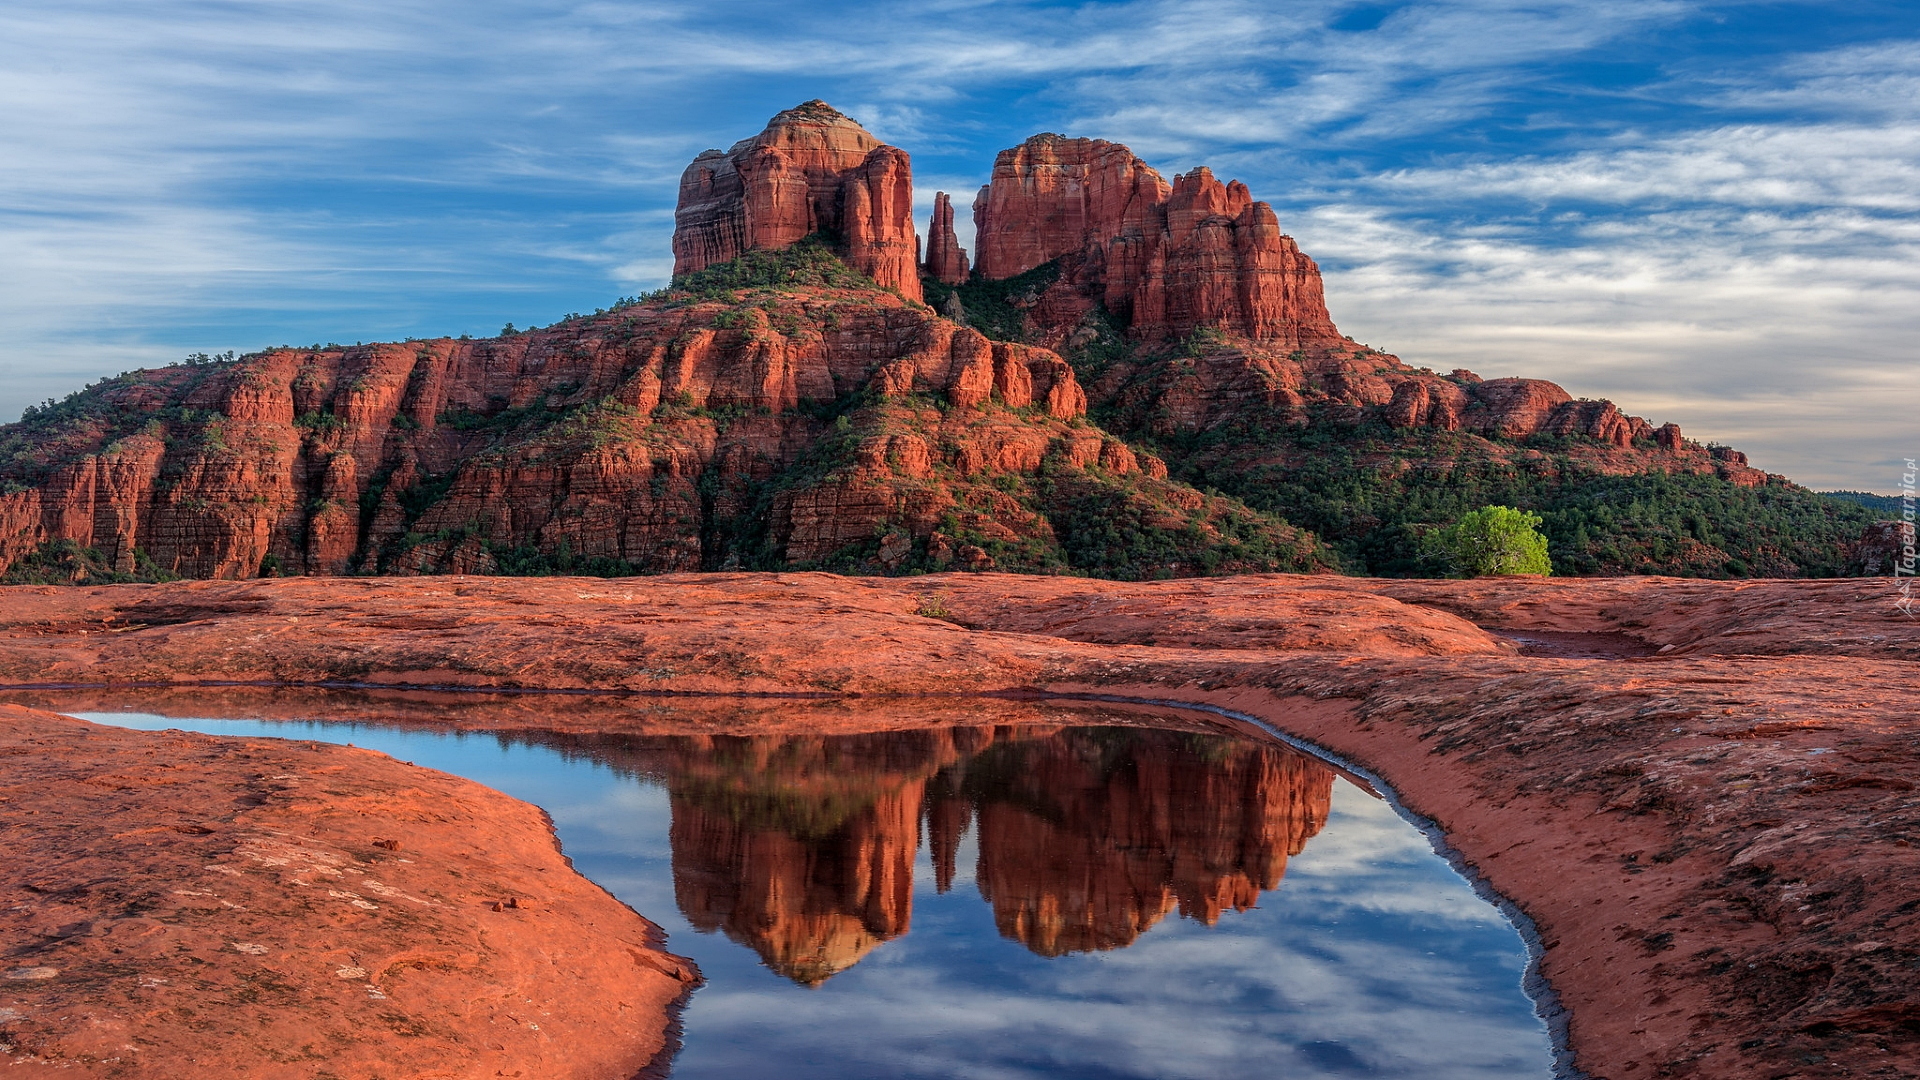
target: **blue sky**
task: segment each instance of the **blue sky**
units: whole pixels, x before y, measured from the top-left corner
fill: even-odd
[[[1124,141],[1167,175],[1204,163],[1247,182],[1327,271],[1330,307],[1345,332],[1418,365],[1540,377],[1749,452],[1759,466],[1817,486],[1892,491],[1902,459],[1920,454],[1920,6],[1877,0],[1834,4],[1472,0],[1396,4],[1187,2],[857,4],[381,1],[9,0],[0,19],[0,419],[99,377],[201,351],[496,331],[503,322],[543,324],[665,281],[676,176],[694,153],[752,134],[778,109],[821,96],[913,154],[923,216],[937,188],[971,197],[998,150],[1043,129]]]

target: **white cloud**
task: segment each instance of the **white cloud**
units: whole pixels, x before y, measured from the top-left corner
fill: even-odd
[[[1204,163],[1248,181],[1329,269],[1329,299],[1344,328],[1414,361],[1544,376],[1749,449],[1763,465],[1815,484],[1885,488],[1884,464],[1915,452],[1900,389],[1920,303],[1913,271],[1920,164],[1920,43],[1898,38],[1816,52],[1671,59],[1664,81],[1634,91],[1658,114],[1567,103],[1555,64],[1597,56],[1699,16],[1679,0],[1428,0],[1399,6],[1364,32],[1335,29],[1352,3],[1140,0],[1067,6],[928,0],[833,19],[789,5],[579,2],[296,0],[272,5],[15,0],[0,15],[0,414],[137,362],[291,339],[353,339],[490,329],[503,320],[542,321],[663,280],[675,180],[693,153],[746,135],[771,109],[823,94],[916,154],[923,198],[937,185],[958,195],[961,244],[973,247],[967,206],[996,149],[1042,127],[1125,141],[1168,174]],[[1527,103],[1537,135],[1509,154],[1473,142],[1481,125]],[[1430,138],[1444,146],[1426,158],[1403,150]]]

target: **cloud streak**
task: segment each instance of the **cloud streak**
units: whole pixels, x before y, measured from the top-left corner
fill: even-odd
[[[1228,0],[1053,4],[928,0],[885,8],[594,2],[180,3],[15,1],[0,12],[0,275],[0,416],[104,374],[197,350],[492,330],[505,320],[541,323],[662,280],[678,170],[697,151],[750,134],[774,109],[823,95],[913,153],[920,173],[968,203],[997,150],[1041,129],[1124,140],[1168,173],[1204,163],[1246,180],[1327,267],[1334,315],[1349,332],[1416,361],[1545,376],[1750,449],[1766,467],[1820,484],[1885,489],[1891,463],[1914,452],[1907,406],[1892,397],[1920,307],[1914,248],[1920,186],[1920,15],[1626,0],[1597,3],[1437,0],[1377,6],[1318,0],[1280,6]],[[1774,23],[1795,18],[1804,30],[1785,47]]]

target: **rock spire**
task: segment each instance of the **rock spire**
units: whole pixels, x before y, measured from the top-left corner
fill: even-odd
[[[929,231],[923,272],[927,276],[949,285],[957,285],[966,281],[969,271],[967,251],[959,246],[953,226],[954,215],[949,194],[937,191]]]

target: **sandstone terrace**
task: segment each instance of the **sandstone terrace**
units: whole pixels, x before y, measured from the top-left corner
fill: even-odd
[[[216,701],[231,715],[288,715],[298,702],[271,683],[628,691],[625,695],[479,697],[421,690],[401,702],[362,696],[344,715],[411,717],[490,730],[719,731],[766,725],[757,707],[660,692],[827,695],[783,711],[792,730],[860,730],[876,716],[910,724],[912,703],[891,695],[1076,692],[1217,705],[1266,720],[1377,772],[1539,926],[1546,974],[1571,1012],[1570,1043],[1588,1074],[1729,1077],[1905,1075],[1920,1061],[1913,964],[1920,961],[1920,923],[1904,905],[1920,865],[1906,678],[1920,653],[1920,629],[1893,610],[1885,582],[1722,582],[1663,579],[1425,582],[1275,575],[1137,584],[983,574],[853,579],[817,574],[703,574],[632,579],[307,580],[4,590],[0,681],[98,685],[98,690],[24,695],[73,709]],[[1654,655],[1626,661],[1525,656],[1505,633],[1579,631],[1632,635]],[[204,689],[203,680],[263,683]]]

